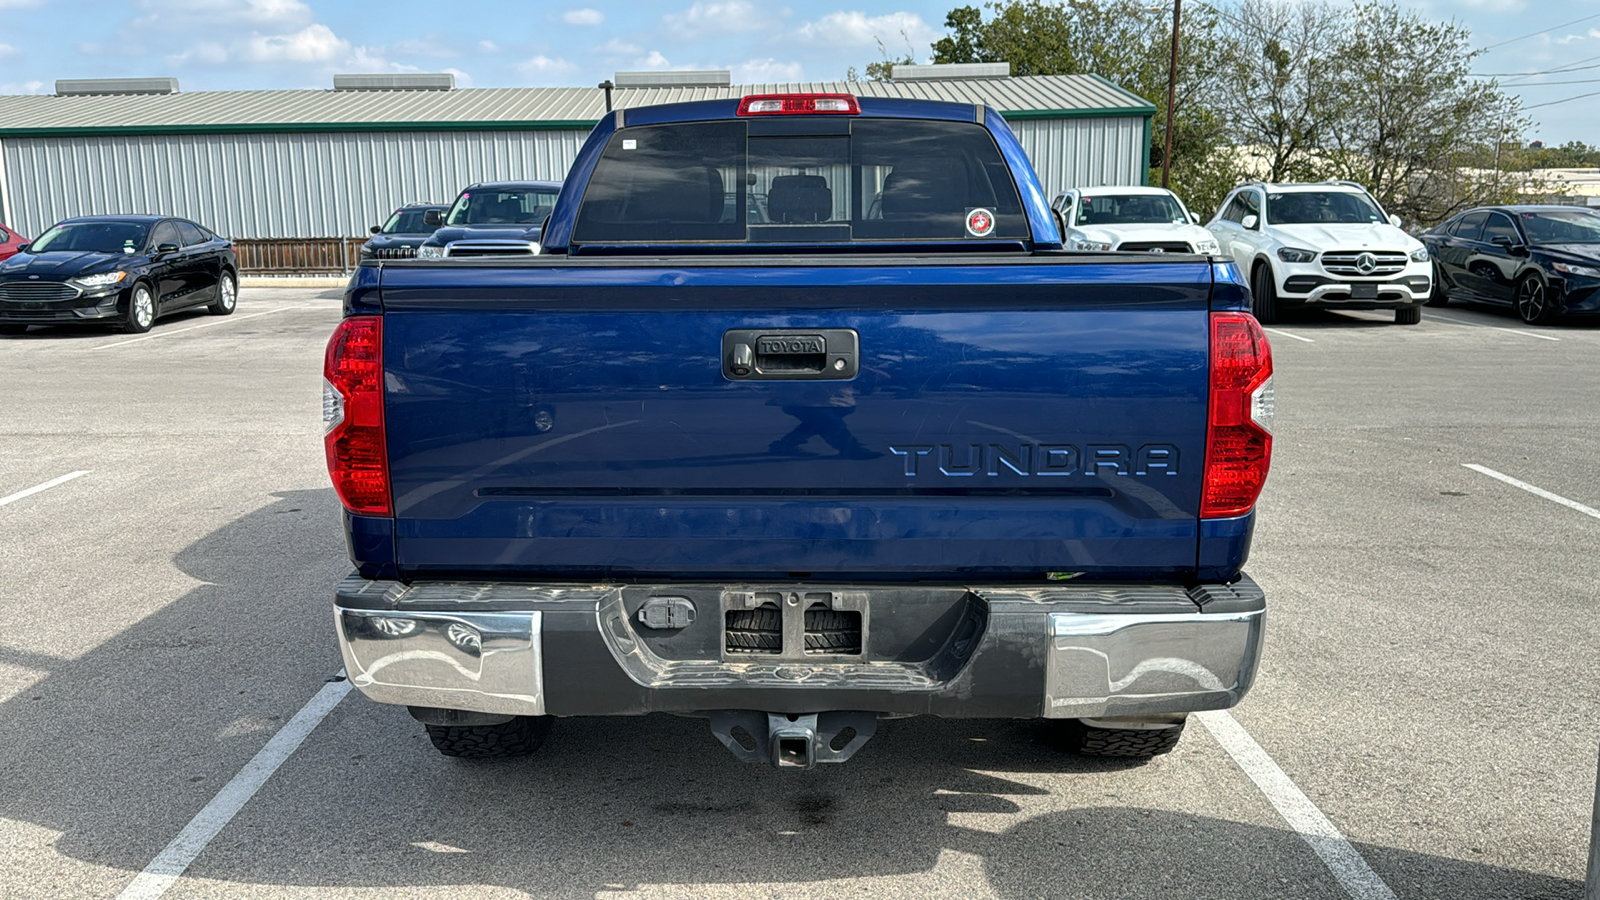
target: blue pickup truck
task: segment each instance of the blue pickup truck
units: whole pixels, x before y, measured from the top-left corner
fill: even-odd
[[[886,719],[909,715],[1058,719],[1063,741],[1083,753],[1146,757],[1172,749],[1190,712],[1235,706],[1252,684],[1262,643],[1265,596],[1242,571],[1271,451],[1271,354],[1234,265],[1202,256],[1062,252],[1060,230],[1019,142],[995,110],[978,105],[833,95],[769,95],[618,110],[597,124],[562,187],[534,257],[365,262],[352,278],[325,363],[326,448],[355,570],[335,591],[337,634],[349,678],[370,700],[406,706],[446,756],[489,758],[531,753],[558,717],[666,712],[701,717],[739,759],[801,768],[850,758]]]

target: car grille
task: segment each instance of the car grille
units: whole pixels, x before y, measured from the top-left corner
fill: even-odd
[[[1403,270],[1407,262],[1407,255],[1403,253],[1372,251],[1330,251],[1322,254],[1321,260],[1323,268],[1331,274],[1360,277],[1393,275]],[[1365,270],[1360,264],[1362,256],[1371,257],[1371,267]]]
[[[1124,242],[1117,247],[1118,251],[1139,252],[1189,253],[1193,252],[1191,246],[1184,242]]]
[[[417,248],[408,246],[393,246],[387,247],[375,248],[369,251],[369,257],[379,259],[396,259],[415,258]]]
[[[537,245],[529,242],[507,241],[460,241],[447,244],[447,256],[453,258],[519,256],[527,256],[536,255]]]
[[[0,301],[15,302],[36,302],[65,300],[75,298],[81,294],[76,287],[63,282],[47,281],[8,281],[0,283]]]

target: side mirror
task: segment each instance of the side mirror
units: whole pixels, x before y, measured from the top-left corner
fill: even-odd
[[[1194,225],[1199,225],[1200,221],[1199,216],[1191,211],[1187,214],[1189,222]]]
[[[180,248],[178,244],[167,242],[156,245],[156,255],[163,255],[177,252]]]
[[[17,250],[18,253],[29,253],[31,250],[31,244],[25,243],[19,246]]]
[[[424,224],[436,227],[443,225],[443,214],[438,210],[427,210],[424,214]]]
[[[370,234],[380,234],[382,231],[382,226],[375,225],[370,227]]]
[[[1521,244],[1511,237],[1506,235],[1496,235],[1491,238],[1490,243],[1495,246],[1499,247],[1508,251],[1514,251],[1521,248]]]
[[[1259,220],[1257,216],[1252,214],[1244,216],[1240,223],[1245,228],[1251,230],[1256,230]]]
[[[1388,217],[1388,222],[1396,228],[1402,228],[1402,220],[1397,214],[1390,214]]]

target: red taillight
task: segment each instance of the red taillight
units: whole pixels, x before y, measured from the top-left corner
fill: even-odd
[[[1272,444],[1271,423],[1274,404],[1271,351],[1265,335],[1255,317],[1243,312],[1217,312],[1211,314],[1210,403],[1204,479],[1200,513],[1202,518],[1225,518],[1247,514],[1255,504],[1268,473]]]
[[[325,357],[323,411],[328,469],[335,489],[346,508],[355,515],[392,516],[392,508],[386,450],[383,405],[382,319],[374,316],[354,316],[341,321],[329,341]]]
[[[840,114],[859,115],[860,110],[857,98],[849,94],[797,93],[752,95],[743,98],[737,110],[737,116],[812,114]]]

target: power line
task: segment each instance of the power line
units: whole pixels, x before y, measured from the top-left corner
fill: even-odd
[[[1597,13],[1531,33],[1484,47],[1484,51],[1520,41],[1535,36],[1600,17],[1600,13]]]
[[[1600,96],[1600,91],[1595,91],[1559,100],[1522,107],[1523,110],[1527,110],[1561,104],[1590,97]]]
[[[1541,87],[1551,85],[1600,83],[1600,79],[1591,79],[1529,83],[1500,84],[1500,87],[1509,89],[1516,88]]]
[[[1600,56],[1587,58],[1555,69],[1529,72],[1503,73],[1468,73],[1473,77],[1508,77],[1519,78],[1539,76],[1553,74],[1562,74],[1589,69],[1600,68],[1600,63],[1581,66],[1576,64],[1600,58]]]

